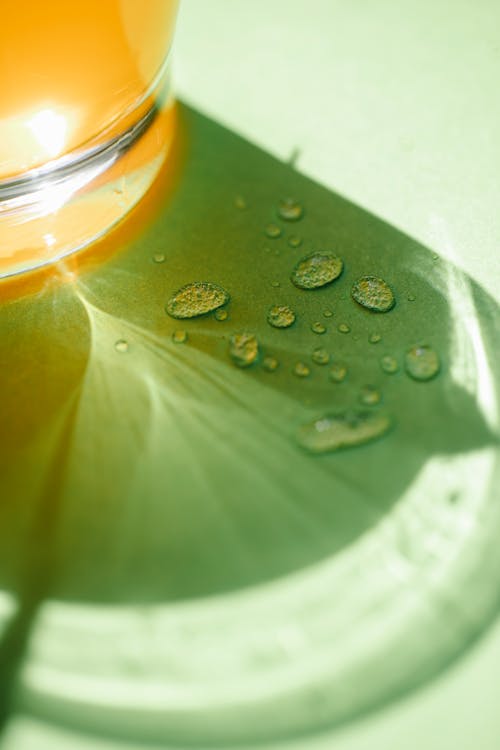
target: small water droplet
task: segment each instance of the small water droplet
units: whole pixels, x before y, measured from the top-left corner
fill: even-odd
[[[329,309],[327,309],[323,311],[323,316],[327,318],[329,318],[333,316],[333,311]]]
[[[349,333],[351,330],[350,326],[347,323],[343,322],[338,325],[337,330],[342,333],[345,334]]]
[[[373,344],[379,343],[381,341],[382,337],[379,333],[375,333],[375,332],[369,335],[369,342]]]
[[[338,256],[328,253],[315,252],[301,259],[296,265],[291,275],[291,280],[296,287],[308,290],[322,287],[332,282],[341,275],[343,268],[343,262]]]
[[[165,262],[166,258],[165,254],[163,253],[155,253],[152,258],[154,263],[160,264]]]
[[[278,225],[274,224],[270,223],[272,224],[267,225],[265,229],[265,233],[268,238],[275,239],[279,238],[282,234],[282,230]]]
[[[311,329],[314,333],[318,334],[322,334],[326,333],[327,329],[326,328],[321,322],[317,321],[311,324]]]
[[[296,436],[298,444],[306,450],[312,453],[319,454],[356,446],[369,442],[385,434],[391,426],[391,421],[387,415],[370,411],[351,410],[334,414],[328,414],[300,427]]]
[[[408,291],[407,296],[408,301],[413,302],[416,300],[416,295],[413,293]]]
[[[221,322],[227,320],[228,318],[228,311],[225,309],[217,309],[215,312],[214,316],[216,320]]]
[[[318,348],[313,351],[312,355],[312,359],[316,364],[320,365],[324,365],[328,364],[330,360],[330,356],[326,349],[322,348]]]
[[[257,338],[254,334],[243,332],[244,333],[233,334],[230,339],[229,352],[234,363],[238,366],[243,368],[251,365],[256,362],[259,356],[259,346]]]
[[[433,254],[433,260],[436,261],[439,259],[439,255],[437,254]]]
[[[289,246],[293,248],[299,247],[302,243],[302,238],[298,236],[294,235],[293,235],[289,237],[288,242]]]
[[[414,379],[420,381],[426,381],[431,379],[437,375],[440,369],[440,362],[438,354],[428,345],[417,345],[408,350],[405,357],[405,367],[408,374]]]
[[[276,328],[286,328],[292,325],[295,321],[296,317],[294,311],[289,306],[283,305],[274,305],[268,310],[267,320],[270,325]]]
[[[278,205],[277,213],[280,218],[286,221],[296,221],[302,218],[304,211],[303,206],[298,201],[293,198],[288,197],[281,200]]]
[[[182,330],[177,330],[172,333],[172,341],[177,344],[181,344],[186,342],[188,339],[188,335],[186,331]]]
[[[235,197],[234,203],[237,209],[243,210],[247,208],[247,203],[245,199],[240,195],[239,195]]]
[[[381,278],[374,276],[364,276],[357,280],[353,285],[351,291],[351,296],[357,303],[366,308],[375,312],[388,312],[395,305],[395,298],[392,290],[388,284]]]
[[[275,280],[271,281],[271,286],[274,288],[279,288],[280,286],[280,282],[278,280]]]
[[[117,352],[121,353],[125,353],[129,350],[129,345],[127,341],[123,339],[120,339],[115,342],[114,347]]]
[[[332,381],[336,383],[340,383],[344,381],[346,377],[347,373],[347,368],[344,364],[340,363],[335,363],[331,368],[329,372],[329,376]]]
[[[265,370],[269,372],[273,372],[278,368],[279,364],[278,360],[275,357],[271,356],[266,356],[263,361],[262,365]]]
[[[379,390],[374,386],[370,385],[366,385],[361,390],[359,398],[361,403],[367,406],[373,406],[379,404],[381,400],[381,394]]]
[[[310,369],[307,364],[303,362],[299,362],[295,364],[293,370],[293,374],[298,377],[303,378],[310,376]]]
[[[388,374],[393,374],[397,372],[399,368],[397,360],[393,356],[389,355],[382,356],[380,363],[383,371]]]
[[[172,317],[179,319],[190,318],[205,314],[213,311],[227,303],[230,298],[229,294],[221,287],[211,282],[194,282],[184,286],[175,293],[168,301],[166,307],[166,312]]]

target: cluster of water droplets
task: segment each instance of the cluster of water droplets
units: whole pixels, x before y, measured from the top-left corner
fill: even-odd
[[[313,453],[323,453],[367,442],[386,433],[392,423],[391,419],[377,408],[383,399],[379,386],[367,384],[358,393],[358,407],[329,414],[305,424],[298,430],[297,441],[305,449]],[[219,284],[212,281],[192,281],[174,292],[166,302],[165,309],[168,315],[176,320],[189,319],[213,314],[215,320],[222,322],[229,320],[228,305],[231,299],[230,293]],[[311,293],[334,284],[343,276],[345,267],[343,258],[329,249],[321,249],[306,253],[291,266],[289,282],[300,293]],[[394,354],[385,352],[379,357],[380,371],[388,376],[394,376],[402,370],[415,381],[428,381],[435,377],[441,369],[440,359],[436,351],[426,343],[418,343],[407,349],[399,362]],[[350,297],[355,304],[377,316],[391,312],[397,304],[396,293],[386,280],[372,273],[356,278],[350,289]],[[273,354],[264,352],[254,331],[234,331],[228,338],[228,357],[238,368],[248,368],[259,363],[263,371],[273,373],[279,368],[280,362]],[[264,235],[271,240],[279,240],[285,235],[288,246],[295,250],[303,244],[303,237],[296,233],[286,235],[287,225],[300,223],[305,214],[304,205],[293,197],[284,197],[275,208],[275,219],[264,225]],[[348,379],[349,364],[337,360],[327,346],[315,346],[305,359],[296,361],[289,372],[298,379],[308,378],[312,373],[311,365],[322,367],[328,366],[328,380],[338,386]],[[276,299],[265,314],[268,325],[274,329],[288,329],[295,325],[298,317],[296,311],[288,304]],[[351,323],[344,319],[335,320],[335,310],[328,307],[319,313],[326,319],[334,318],[333,334],[351,334]],[[328,332],[327,326],[320,320],[309,321],[310,332],[322,336]],[[189,338],[186,330],[175,330],[171,336],[173,344],[185,344]],[[368,344],[377,345],[384,339],[378,330],[373,330],[366,339]],[[240,195],[234,198],[234,206],[241,212],[249,207],[246,199]],[[128,344],[124,339],[115,342],[115,349],[122,354],[128,351]],[[160,251],[152,256],[153,263],[165,263],[166,254]],[[414,292],[406,292],[406,299],[410,302],[417,300]],[[270,283],[274,289],[281,289],[279,279],[272,279]],[[348,299],[345,290],[338,295],[339,300]],[[360,340],[356,331],[352,336],[353,340]],[[271,253],[271,247],[265,247],[266,252]]]

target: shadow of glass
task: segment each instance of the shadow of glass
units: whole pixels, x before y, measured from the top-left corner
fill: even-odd
[[[50,467],[57,461],[58,483],[50,501],[59,507],[54,527],[36,535],[39,545],[52,547],[56,563],[51,571],[50,596],[61,601],[115,604],[160,603],[206,598],[281,579],[338,556],[387,519],[430,460],[497,448],[499,352],[494,338],[499,318],[498,306],[468,278],[407,236],[296,172],[192,110],[183,107],[183,120],[189,134],[188,158],[175,193],[141,235],[97,267],[84,270],[71,283],[46,285],[37,295],[15,300],[0,308],[0,326],[5,364],[0,373],[3,413],[0,427],[5,491],[0,509],[0,579],[5,588],[17,589],[27,543],[33,546],[33,530]],[[382,408],[394,417],[394,430],[377,442],[334,454],[310,457],[293,440],[297,427],[317,415],[359,404],[360,391],[367,384],[381,390]],[[186,283],[198,280],[215,281],[231,293],[227,321],[211,315],[180,322],[169,318],[164,309],[169,296]],[[312,249],[337,252],[346,263],[341,279],[315,292],[296,289],[288,278],[295,263]],[[383,277],[396,290],[396,307],[385,315],[370,313],[350,299],[351,283],[367,273]],[[267,372],[260,363],[242,372],[228,359],[228,339],[235,330],[256,333],[263,356],[273,356],[280,362],[275,372]],[[404,371],[404,353],[415,344],[431,344],[441,357],[441,374],[427,383],[414,382]],[[349,372],[344,383],[332,383],[327,368],[313,364],[312,353],[317,346],[326,349],[333,362],[345,363]],[[433,489],[437,504],[447,500],[459,509],[465,493],[460,478],[448,478]],[[265,321],[272,304],[288,304],[296,311],[297,322],[288,330],[273,329]],[[298,196],[305,209],[302,220],[291,223],[276,216],[277,200],[286,195]],[[384,355],[396,357],[398,372],[386,375],[380,364]],[[291,373],[298,360],[308,363],[311,375],[301,380]],[[175,344],[171,334],[183,329],[187,342]],[[279,236],[269,237],[266,228],[271,222],[280,228]],[[310,328],[321,321],[327,331],[319,335]],[[341,323],[349,325],[350,333],[338,331]]]

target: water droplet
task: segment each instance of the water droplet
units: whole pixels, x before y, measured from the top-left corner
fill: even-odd
[[[384,355],[380,361],[382,370],[388,374],[393,374],[397,372],[399,368],[397,360],[393,356],[389,355]]]
[[[327,285],[339,277],[343,269],[343,262],[339,257],[329,253],[324,253],[316,252],[303,258],[299,261],[292,272],[291,279],[294,285],[302,289],[315,289]]]
[[[312,355],[312,359],[316,364],[320,365],[324,365],[328,364],[330,360],[330,356],[326,349],[322,348],[318,348],[313,351]]]
[[[318,334],[322,334],[326,333],[327,329],[326,328],[321,322],[317,321],[311,324],[311,329],[314,333]]]
[[[378,404],[381,400],[381,393],[375,386],[367,385],[362,388],[359,398],[361,403],[367,406],[373,406]]]
[[[437,375],[440,369],[440,362],[438,354],[428,345],[418,345],[413,347],[406,353],[405,360],[405,367],[408,374],[414,379],[420,381],[426,381],[431,379]]]
[[[179,319],[190,318],[205,314],[213,311],[227,303],[231,297],[222,287],[210,282],[194,282],[184,286],[175,293],[168,301],[166,307],[166,312],[172,317]]]
[[[292,325],[295,321],[296,317],[294,311],[289,306],[283,305],[274,305],[269,309],[267,319],[268,323],[275,328],[286,328]]]
[[[282,230],[278,225],[274,224],[270,223],[272,224],[267,225],[265,229],[265,233],[268,238],[274,239],[279,238],[282,234]]]
[[[123,339],[120,339],[115,342],[114,347],[116,351],[121,353],[125,353],[129,350],[129,345],[127,341]]]
[[[288,242],[289,246],[294,248],[299,247],[302,243],[302,238],[298,236],[294,235],[293,235],[289,237]]]
[[[186,342],[188,339],[188,335],[186,331],[182,330],[177,330],[172,333],[172,341],[177,344],[181,344]]]
[[[166,261],[166,255],[163,253],[155,253],[152,258],[154,263],[160,264]]]
[[[310,376],[310,369],[306,363],[299,362],[295,364],[293,370],[293,374],[298,377],[304,378]]]
[[[266,356],[263,361],[262,365],[265,370],[269,372],[273,372],[278,368],[279,364],[278,360],[275,357],[271,356]]]
[[[378,333],[371,333],[369,337],[369,342],[375,344],[380,342],[382,338],[382,336]]]
[[[296,221],[302,218],[304,211],[302,205],[298,201],[293,198],[288,197],[281,200],[278,205],[277,213],[280,218],[287,221]]]
[[[391,421],[387,415],[370,411],[352,410],[324,416],[300,427],[296,436],[298,444],[311,453],[319,454],[356,446],[369,442],[385,434],[391,426]]]
[[[413,302],[416,300],[416,295],[413,293],[408,291],[407,296],[408,301]]]
[[[343,364],[339,363],[335,363],[330,370],[329,375],[330,379],[336,383],[340,383],[344,381],[346,377],[347,373],[347,367]]]
[[[353,285],[351,291],[352,298],[359,304],[366,308],[376,312],[387,312],[395,305],[395,298],[391,288],[383,279],[375,276],[364,276],[357,280]]]
[[[271,282],[271,286],[274,288],[279,288],[280,286],[280,282],[278,280],[274,280]]]
[[[225,309],[219,309],[214,312],[214,317],[217,321],[222,322],[227,320],[229,316],[228,311]]]
[[[433,254],[433,260],[436,261],[439,259],[439,255],[437,254]]]
[[[244,332],[245,333],[233,334],[230,339],[229,353],[234,363],[240,367],[247,367],[256,362],[259,356],[259,346],[258,341],[255,335],[250,333]]]
[[[333,316],[333,311],[329,309],[327,309],[323,311],[323,316],[327,318],[329,318]]]
[[[235,197],[234,203],[237,209],[243,210],[247,208],[247,203],[245,199],[240,195],[239,195]]]
[[[338,331],[345,334],[349,333],[351,330],[350,326],[346,323],[340,323],[337,328]]]

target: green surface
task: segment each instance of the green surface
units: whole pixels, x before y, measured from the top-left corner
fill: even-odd
[[[18,650],[4,649],[4,664],[21,663],[36,609],[43,623],[23,678],[20,705],[63,724],[155,741],[231,742],[294,734],[346,721],[399,695],[435,674],[480,633],[496,611],[494,571],[499,518],[489,486],[497,474],[498,305],[460,271],[419,244],[192,111],[184,110],[190,145],[180,184],[152,225],[124,249],[71,283],[46,285],[38,294],[6,303],[0,311],[3,353],[1,435],[5,494],[1,510],[1,574],[19,607],[10,631]],[[392,433],[372,444],[329,456],[311,457],[300,450],[294,438],[298,426],[327,411],[356,405],[365,385],[377,386],[395,423]],[[177,322],[165,315],[165,302],[179,288],[192,281],[213,281],[229,291],[228,319],[206,317]],[[306,292],[292,285],[289,275],[299,259],[316,249],[337,252],[346,263],[342,277],[325,288]],[[386,315],[359,308],[350,297],[351,284],[362,275],[382,276],[396,292],[396,307]],[[257,334],[262,356],[274,355],[281,364],[269,373],[258,363],[243,372],[228,357],[229,336],[242,330]],[[404,352],[418,343],[432,345],[441,356],[442,372],[428,384],[412,381],[403,370]],[[335,384],[311,356],[319,345],[348,367],[346,382]],[[290,304],[298,318],[290,329],[272,329],[265,320],[272,304]],[[278,200],[293,193],[304,205],[304,218],[291,224],[276,217]],[[400,371],[388,376],[379,362],[388,353],[398,359]],[[299,360],[308,363],[312,375],[300,380],[291,371]],[[282,235],[271,239],[264,231],[271,222],[281,227]],[[172,342],[173,332],[186,331],[187,343]],[[319,336],[310,327],[319,320],[328,330]],[[304,238],[299,248],[288,245],[291,234]],[[116,341],[127,341],[127,351],[116,351]],[[382,335],[378,344],[367,341],[373,332]]]

